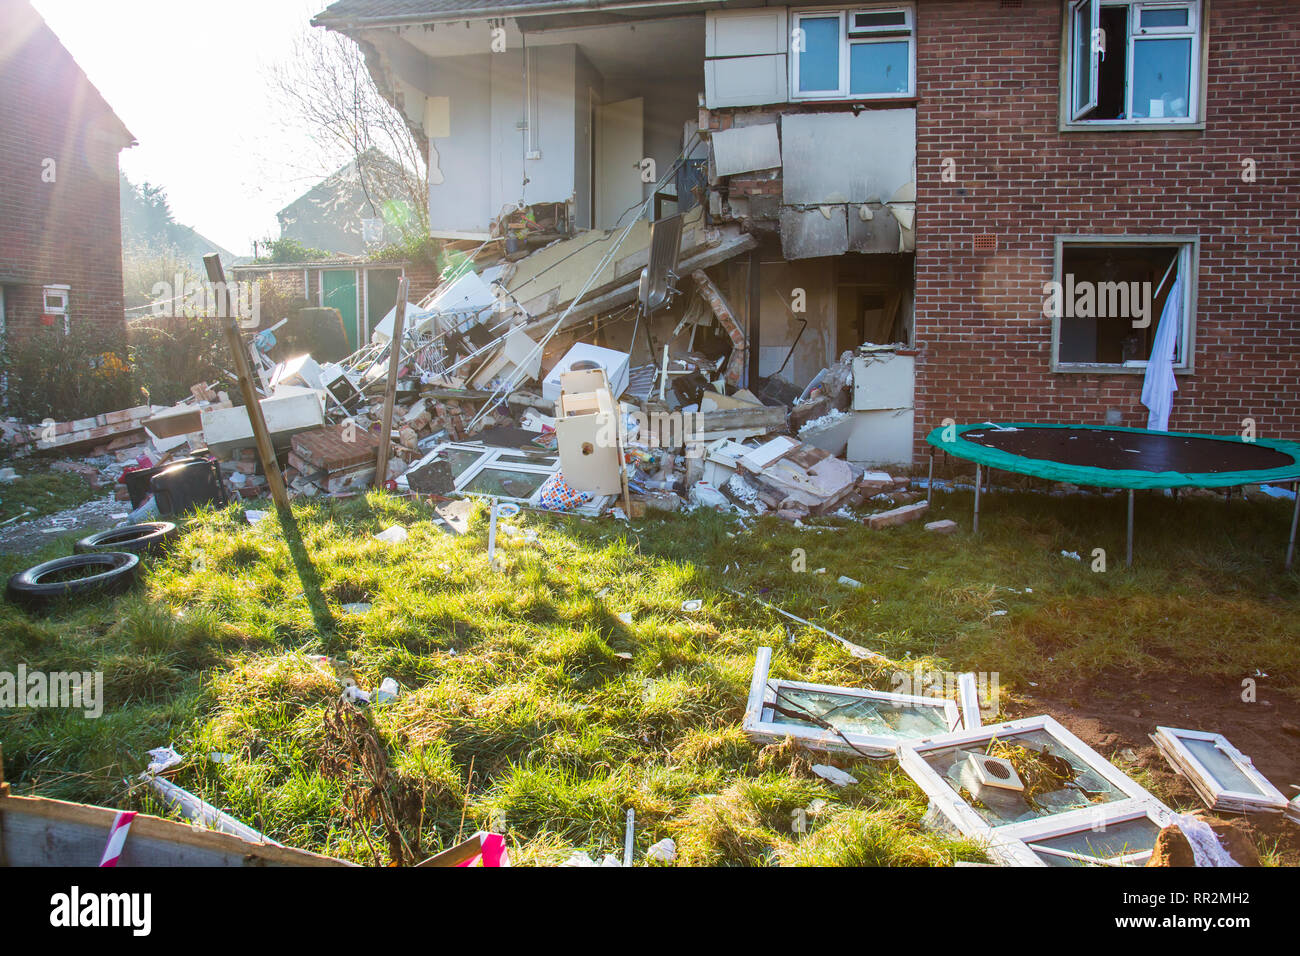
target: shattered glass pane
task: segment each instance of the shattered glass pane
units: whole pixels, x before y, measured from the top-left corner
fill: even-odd
[[[922,754],[923,758],[988,825],[995,827],[1047,817],[1063,812],[1128,799],[1126,795],[1089,767],[1087,762],[1042,730],[1033,730],[994,739],[990,741],[940,749]],[[982,784],[969,760],[974,754],[988,754],[1009,759],[1025,786],[1023,792]]]
[[[1182,743],[1199,763],[1204,766],[1214,780],[1224,790],[1247,793],[1261,796],[1265,793],[1235,764],[1231,758],[1217,747],[1215,741],[1178,737]]]
[[[781,685],[776,705],[796,714],[805,711],[829,722],[843,733],[850,734],[912,738],[949,732],[949,727],[943,701],[936,699],[933,705],[891,701],[827,692],[793,688]],[[817,727],[813,721],[773,710],[773,723]]]
[[[1102,829],[1085,829],[1053,837],[1036,840],[1029,844],[1032,850],[1040,846],[1105,860],[1153,850],[1160,830],[1159,826],[1146,815],[1131,820],[1108,824]],[[1039,857],[1050,866],[1086,866],[1086,862],[1048,854],[1040,853]]]
[[[483,457],[483,452],[464,449],[444,448],[438,453],[449,462],[454,478],[459,478],[461,474]]]
[[[550,475],[544,473],[526,472],[486,467],[462,488],[465,492],[509,498],[530,499]]]

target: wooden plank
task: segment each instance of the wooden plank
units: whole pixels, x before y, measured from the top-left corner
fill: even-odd
[[[112,809],[39,797],[10,796],[0,793],[0,832],[6,852],[0,863],[11,866],[97,866],[117,811]],[[138,814],[132,823],[119,866],[351,866],[355,864],[303,850],[266,844],[251,844],[232,835],[172,821],[146,814]]]
[[[239,384],[252,428],[256,446],[271,495],[278,510],[287,513],[290,507],[287,493],[254,384],[248,355],[244,346],[235,314],[233,298],[229,294],[219,254],[211,253],[203,257],[209,281],[218,284],[225,294],[226,306],[224,319],[220,319],[228,346],[232,353]]]
[[[386,382],[384,407],[381,419],[377,465],[374,478],[375,488],[382,488],[386,480],[391,447],[391,438],[393,411],[396,398],[398,374],[400,369],[402,346],[405,329],[406,302],[409,289],[409,280],[404,274],[399,281],[393,333],[390,343],[389,369]]]

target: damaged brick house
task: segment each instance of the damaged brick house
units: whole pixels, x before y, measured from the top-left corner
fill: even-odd
[[[119,152],[136,141],[58,39],[26,0],[0,0],[0,340],[29,336],[45,326],[68,330],[88,324],[124,334],[123,277],[118,162]]]
[[[582,0],[338,0],[313,21],[357,40],[379,85],[429,147],[431,230],[470,247],[500,237],[514,253],[501,282],[537,328],[544,328],[600,264],[600,243],[644,199],[653,198],[653,217],[684,213],[679,287],[719,292],[735,327],[701,331],[682,295],[642,342],[626,309],[648,255],[648,227],[629,238],[628,253],[596,276],[584,306],[566,316],[575,334],[633,353],[633,364],[659,361],[658,349],[742,348],[738,382],[758,391],[774,377],[798,392],[844,353],[869,343],[900,345],[882,394],[856,388],[849,460],[903,462],[924,453],[923,436],[943,419],[1147,424],[1141,385],[1159,321],[1174,296],[1176,394],[1171,429],[1235,433],[1249,417],[1263,435],[1300,433],[1300,412],[1287,391],[1300,377],[1300,323],[1295,319],[1300,96],[1293,73],[1300,42],[1300,8],[1283,0],[914,0],[900,3],[602,2]]]

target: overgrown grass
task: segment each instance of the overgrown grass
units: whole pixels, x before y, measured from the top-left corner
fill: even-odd
[[[19,478],[0,485],[0,522],[19,515],[24,515],[23,520],[30,520],[76,507],[101,495],[105,491],[92,489],[85,477],[73,473],[50,470],[42,463],[17,462],[8,464],[18,472]]]
[[[772,674],[815,682],[890,688],[891,674],[916,662],[998,672],[1003,690],[1067,689],[1110,673],[1237,675],[1265,670],[1280,693],[1297,695],[1299,579],[1279,571],[1287,517],[1283,506],[1149,498],[1139,503],[1138,566],[1124,570],[1121,499],[989,495],[981,535],[933,536],[916,525],[876,533],[842,520],[800,530],[773,519],[743,522],[712,514],[672,516],[630,528],[616,521],[528,515],[517,521],[540,531],[536,546],[502,540],[501,572],[487,565],[485,516],[481,508],[464,538],[440,532],[421,504],[376,494],[350,502],[310,501],[295,506],[297,540],[291,550],[274,515],[248,527],[239,506],[195,517],[169,557],[153,564],[140,593],[31,618],[7,606],[0,613],[0,667],[104,670],[106,702],[103,718],[22,709],[0,715],[8,777],[19,789],[53,797],[158,810],[134,779],[150,747],[171,744],[189,757],[177,781],[282,842],[369,863],[371,851],[342,811],[346,781],[328,773],[326,722],[339,686],[309,655],[325,654],[346,662],[362,689],[393,676],[404,692],[370,714],[396,782],[420,796],[418,853],[433,853],[478,828],[503,827],[519,863],[557,863],[575,849],[619,853],[626,809],[636,810],[638,850],[671,835],[684,863],[726,865],[940,865],[983,858],[978,847],[921,829],[925,796],[893,763],[835,759],[861,782],[839,790],[810,773],[811,755],[787,745],[760,748],[740,731],[756,647],[774,647]],[[892,658],[892,666],[856,660],[827,638],[727,592],[728,587],[757,594]],[[969,495],[937,501],[934,511],[966,523]],[[1106,574],[1059,554],[1107,549]],[[409,541],[389,546],[371,536],[394,522],[409,528]],[[791,571],[795,548],[806,552],[806,573]],[[858,590],[836,583],[842,573],[864,583]],[[25,561],[4,557],[0,571],[13,572]],[[681,609],[693,597],[704,601],[698,613]]]

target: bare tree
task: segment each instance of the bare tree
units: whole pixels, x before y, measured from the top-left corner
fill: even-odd
[[[314,28],[296,38],[290,56],[268,70],[272,91],[288,104],[308,137],[319,146],[326,161],[354,163],[364,194],[377,215],[381,215],[385,192],[391,191],[395,180],[407,208],[408,221],[401,225],[404,233],[428,236],[428,185],[426,155],[401,113],[385,99],[373,81],[359,46],[341,34]],[[368,161],[367,154],[376,149],[395,162],[379,167]]]

